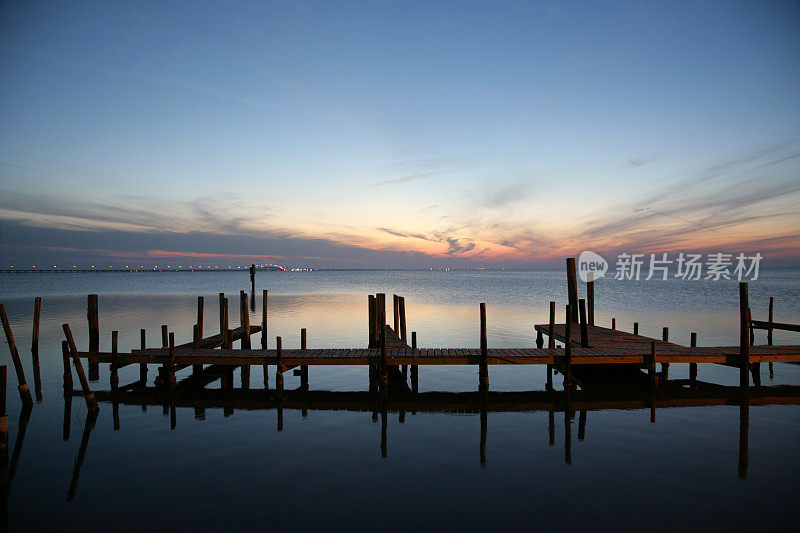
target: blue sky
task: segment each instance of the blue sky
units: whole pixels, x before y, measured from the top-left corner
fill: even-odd
[[[800,259],[800,5],[796,2],[103,2],[4,2],[0,14],[0,265],[190,261],[232,264],[255,262],[334,267],[521,266],[563,261],[562,256],[588,249],[603,251],[758,251],[785,262]]]

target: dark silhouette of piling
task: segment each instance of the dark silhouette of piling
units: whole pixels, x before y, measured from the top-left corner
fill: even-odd
[[[690,381],[696,381],[697,377],[697,369],[698,371],[697,363],[690,363],[690,378],[689,376]],[[697,347],[697,333],[692,331],[690,338],[690,347]]]
[[[99,407],[94,395],[89,387],[89,383],[84,372],[70,328],[68,324],[61,325],[67,340],[72,361],[79,379],[87,407],[91,411],[99,411]]]
[[[97,294],[89,294],[87,300],[87,314],[89,333],[89,353],[99,353],[99,307]],[[90,381],[97,381],[99,378],[99,363],[95,363],[89,362],[88,367]]]
[[[302,365],[300,371],[301,369],[301,388],[304,390],[308,390],[309,385],[308,380],[308,365]],[[307,332],[306,328],[301,328],[301,350],[305,351],[307,348]]]
[[[740,306],[740,386],[746,390],[749,384],[750,354],[750,348],[749,335],[750,323],[748,310],[749,308],[748,285],[745,281],[739,284]]]
[[[479,391],[488,391],[489,386],[488,367],[487,361],[488,357],[487,329],[486,318],[486,307],[485,303],[480,303],[480,349],[481,353],[479,367]]]
[[[39,337],[41,306],[41,297],[36,297],[34,301],[34,307],[31,348],[33,373],[34,381],[34,389],[37,403],[42,401],[42,388],[40,371],[39,352]]]
[[[588,336],[588,332],[586,310],[586,303],[584,299],[580,299],[579,302],[580,329],[580,341],[581,347],[589,347]]]
[[[567,321],[570,321],[574,323],[578,323],[578,301],[577,282],[575,258],[566,258],[567,271],[568,293],[568,304],[570,305],[571,313],[568,317]]]
[[[23,405],[28,406],[34,405],[29,388],[25,378],[24,371],[8,318],[7,317],[4,305],[0,303],[0,316],[11,355],[15,370],[18,382],[18,389]]]

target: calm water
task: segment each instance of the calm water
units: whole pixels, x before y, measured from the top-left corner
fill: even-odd
[[[86,427],[87,413],[82,398],[75,398],[67,412],[62,392],[61,323],[70,322],[79,347],[87,346],[86,293],[100,293],[101,349],[110,349],[110,330],[119,329],[121,350],[139,346],[139,328],[146,328],[151,347],[160,343],[159,325],[168,324],[178,343],[190,340],[198,295],[206,296],[206,331],[214,331],[217,292],[232,296],[250,286],[247,273],[184,273],[0,274],[0,301],[6,306],[31,384],[30,338],[33,296],[43,296],[40,349],[42,397],[27,418],[21,411],[8,349],[2,346],[2,363],[10,367],[8,405],[13,476],[8,491],[9,530],[89,529],[147,530],[232,528],[441,529],[533,528],[632,529],[795,529],[800,514],[794,494],[800,471],[800,405],[751,405],[744,419],[737,403],[658,409],[653,424],[650,409],[603,408],[572,416],[540,410],[530,399],[545,388],[545,368],[491,366],[490,377],[492,391],[534,391],[533,396],[494,398],[482,424],[479,401],[453,395],[444,412],[379,412],[379,404],[355,393],[369,389],[365,367],[310,367],[310,390],[348,392],[329,402],[282,409],[282,431],[278,431],[278,409],[259,407],[260,370],[253,368],[249,397],[222,397],[218,389],[201,399],[177,401],[173,422],[156,399],[148,406],[119,404],[119,429],[115,429],[112,404],[103,402],[93,429]],[[562,271],[368,271],[364,272],[258,272],[257,289],[269,289],[270,348],[279,334],[287,348],[299,345],[299,328],[308,328],[308,347],[364,347],[367,336],[366,294],[377,292],[405,295],[409,328],[425,347],[477,347],[479,302],[487,302],[490,347],[534,346],[533,324],[546,322],[549,300],[566,303],[566,285]],[[692,331],[698,332],[700,345],[738,344],[738,290],[735,282],[625,282],[601,279],[596,288],[596,322],[629,330],[636,319],[643,334],[660,338],[662,326],[670,327],[670,340],[686,344]],[[765,320],[769,296],[775,296],[775,320],[800,323],[800,270],[773,270],[749,285],[753,318]],[[478,387],[475,367],[422,367],[419,379],[420,391],[472,392]],[[764,386],[800,386],[800,366],[776,363],[772,378],[762,369]],[[738,385],[738,369],[700,364],[699,380],[728,387]],[[614,398],[635,393],[633,385],[600,388],[597,397]],[[775,343],[800,344],[800,335],[776,331]],[[137,380],[138,367],[120,370],[121,384]],[[670,379],[687,378],[688,365],[671,365]],[[108,368],[103,364],[95,390],[108,390]],[[260,323],[261,298],[250,321]],[[285,388],[300,386],[290,371]]]

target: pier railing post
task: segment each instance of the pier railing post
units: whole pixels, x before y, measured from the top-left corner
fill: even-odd
[[[479,390],[483,392],[487,392],[489,387],[488,366],[488,348],[487,335],[486,312],[486,307],[485,303],[480,303],[480,346],[481,356],[479,366]]]
[[[749,305],[748,286],[747,282],[740,282],[739,286],[740,306],[740,385],[745,392],[749,385],[750,355],[749,330],[750,326],[750,322],[748,314]]]
[[[568,321],[572,321],[574,323],[578,323],[578,301],[577,282],[575,258],[566,258],[567,271],[568,293],[568,303],[571,309],[571,313],[568,318]]]

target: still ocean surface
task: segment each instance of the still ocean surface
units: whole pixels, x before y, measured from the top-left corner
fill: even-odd
[[[480,459],[481,422],[478,412],[456,412],[388,414],[385,458],[381,452],[381,423],[368,411],[284,409],[282,431],[277,431],[276,409],[207,409],[201,421],[191,407],[177,407],[175,430],[159,406],[119,405],[120,429],[114,430],[111,404],[104,402],[94,428],[85,431],[86,407],[78,397],[66,413],[62,387],[61,324],[70,323],[80,350],[87,346],[86,293],[100,294],[101,350],[110,350],[111,330],[119,330],[121,351],[139,347],[139,328],[147,328],[149,347],[160,344],[160,324],[168,324],[178,343],[190,341],[197,296],[205,296],[205,331],[215,331],[217,293],[226,291],[235,310],[239,289],[249,290],[249,275],[245,272],[0,274],[0,302],[6,306],[31,389],[30,337],[34,296],[43,297],[40,348],[43,400],[35,405],[26,424],[18,424],[21,408],[7,345],[0,356],[9,369],[8,414],[13,477],[7,489],[9,531],[112,529],[118,530],[257,529],[580,529],[796,530],[800,512],[795,488],[800,478],[800,405],[761,405],[749,407],[746,477],[740,475],[740,407],[734,404],[659,409],[653,424],[648,409],[589,410],[580,436],[577,421],[558,412],[551,446],[548,411],[488,412],[484,464]],[[261,323],[261,289],[269,289],[269,347],[279,335],[285,348],[298,346],[300,328],[308,329],[308,348],[367,346],[367,294],[378,292],[405,295],[409,330],[417,332],[420,347],[478,347],[478,303],[486,301],[490,347],[535,346],[534,324],[547,322],[549,300],[556,300],[561,320],[567,295],[564,271],[531,270],[523,271],[375,271],[257,272],[257,304],[250,323]],[[738,344],[738,290],[736,281],[622,281],[603,279],[595,284],[596,323],[630,331],[637,320],[642,334],[657,338],[668,325],[672,342],[687,344],[691,332],[698,332],[699,346]],[[766,320],[769,297],[775,296],[775,321],[800,324],[800,269],[763,270],[758,280],[749,282],[753,318]],[[545,367],[502,365],[489,367],[491,391],[540,391],[545,389]],[[419,390],[469,392],[478,388],[475,367],[420,367]],[[365,391],[369,387],[366,367],[310,367],[310,390]],[[762,367],[763,386],[800,385],[800,365],[775,364],[772,378]],[[729,386],[738,385],[738,369],[700,364],[700,381]],[[800,333],[775,332],[775,344],[800,344]],[[91,384],[94,390],[108,390],[108,366],[101,365],[100,380]],[[688,365],[672,364],[669,379],[687,379]],[[121,384],[137,380],[138,367],[120,370]],[[251,389],[263,386],[260,369],[253,367]],[[299,378],[288,372],[286,389],[299,387]],[[756,344],[765,344],[765,332],[756,332]],[[565,443],[570,442],[570,462],[565,461]],[[88,439],[83,457],[79,452],[82,439]]]

